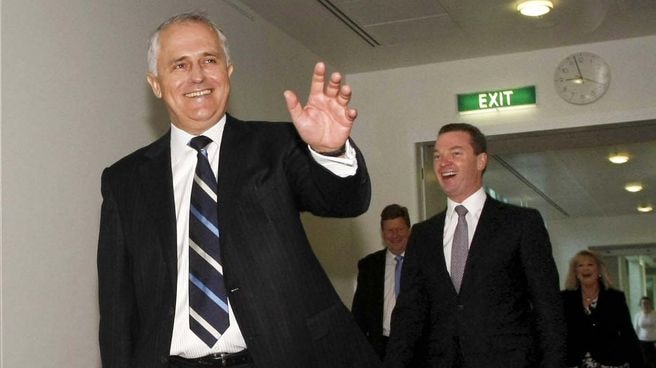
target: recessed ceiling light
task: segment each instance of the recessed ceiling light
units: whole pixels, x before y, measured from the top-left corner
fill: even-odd
[[[634,193],[643,190],[643,186],[641,183],[635,182],[633,183],[627,183],[624,187],[626,191]]]
[[[517,6],[517,10],[523,15],[527,16],[536,17],[541,16],[548,13],[553,7],[552,1],[538,0],[531,0],[527,1],[523,1]]]
[[[622,164],[628,162],[629,158],[629,155],[625,153],[613,153],[615,154],[611,154],[608,158],[609,161],[615,164]]]
[[[642,204],[637,207],[637,209],[639,212],[646,213],[653,211],[653,209],[652,205],[648,204]]]

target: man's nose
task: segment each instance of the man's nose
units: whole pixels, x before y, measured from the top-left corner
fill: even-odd
[[[204,78],[204,72],[200,66],[195,66],[197,67],[192,68],[191,73],[191,78],[193,82],[199,82],[203,80]]]

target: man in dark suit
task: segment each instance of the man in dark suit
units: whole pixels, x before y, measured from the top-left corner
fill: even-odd
[[[392,319],[391,332],[384,367],[496,368],[563,367],[565,351],[565,327],[557,271],[553,260],[549,238],[541,217],[536,210],[518,207],[497,201],[486,195],[482,187],[482,176],[487,164],[486,139],[477,128],[468,124],[450,124],[441,128],[435,144],[434,171],[441,187],[448,197],[446,211],[414,226],[404,261],[400,294]],[[409,365],[419,342],[427,344],[427,361],[421,365]]]
[[[323,63],[315,65],[308,104],[302,107],[293,91],[284,94],[293,123],[242,122],[225,113],[233,68],[222,32],[202,14],[188,13],[173,17],[161,25],[150,40],[148,81],[155,95],[165,101],[172,127],[162,138],[118,161],[102,173],[103,198],[98,255],[100,322],[100,348],[103,367],[378,367],[380,362],[335,291],[308,244],[298,212],[308,211],[321,216],[347,217],[362,214],[369,206],[370,184],[363,157],[348,138],[357,112],[348,105],[352,94],[338,73],[332,73],[327,82]],[[203,296],[223,309],[222,315],[200,313],[190,299]],[[199,223],[215,235],[208,238],[214,248],[203,248],[206,242],[192,237]],[[208,279],[191,277],[198,271],[192,263],[201,262],[214,275]],[[199,210],[193,198],[204,194],[202,201],[214,200],[209,212]],[[211,193],[207,172],[218,178],[218,192]],[[202,134],[205,148],[191,148]],[[220,283],[221,287],[208,286],[212,282]]]
[[[402,269],[403,259],[410,233],[410,220],[407,208],[396,204],[390,204],[383,209],[380,220],[382,237],[385,244],[385,249],[369,254],[358,262],[358,273],[357,286],[352,305],[352,312],[358,324],[380,357],[384,357],[390,329],[391,314],[395,304],[398,291],[398,276]]]

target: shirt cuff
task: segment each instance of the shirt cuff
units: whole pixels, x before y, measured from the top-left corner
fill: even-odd
[[[336,175],[343,178],[355,175],[358,167],[355,150],[348,139],[345,144],[346,151],[344,157],[332,157],[319,154],[308,145],[308,147],[312,156],[315,161]]]

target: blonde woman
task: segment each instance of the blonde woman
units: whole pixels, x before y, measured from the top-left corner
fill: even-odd
[[[567,363],[569,367],[588,368],[640,368],[644,367],[637,337],[632,325],[631,318],[623,293],[612,288],[604,263],[596,253],[586,250],[577,253],[571,260],[565,289],[562,293],[567,327]]]

